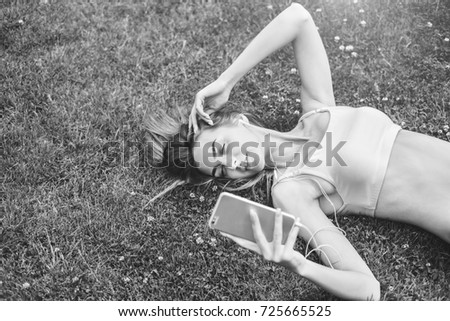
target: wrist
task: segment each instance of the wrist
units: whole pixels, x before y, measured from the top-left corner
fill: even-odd
[[[218,80],[221,82],[231,91],[231,90],[240,79],[241,78],[240,76],[231,74],[228,70],[226,70],[219,76]]]
[[[306,259],[303,255],[298,252],[296,252],[296,254],[293,259],[292,264],[294,267],[294,272],[301,276],[304,276],[305,273],[308,268],[310,261]]]

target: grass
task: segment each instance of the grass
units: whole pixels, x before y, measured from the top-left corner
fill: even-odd
[[[90,1],[2,2],[0,9],[0,103],[2,110],[2,192],[0,293],[2,300],[332,300],[336,298],[310,283],[240,248],[209,229],[206,222],[220,190],[195,187],[181,187],[149,207],[143,207],[164,185],[166,174],[141,162],[135,147],[122,164],[105,153],[104,145],[116,141],[120,152],[125,136],[136,143],[143,138],[142,117],[147,112],[173,110],[177,105],[188,112],[196,92],[219,75],[263,26],[287,5],[288,1],[229,1],[220,2],[202,1]],[[450,44],[450,8],[448,2],[438,1],[425,4],[373,1],[342,1],[302,1],[313,14],[329,54],[337,103],[352,106],[370,105],[384,111],[405,128],[449,141],[450,95]],[[412,226],[362,217],[344,217],[339,220],[349,238],[380,282],[383,300],[450,300],[450,246],[430,234]],[[265,60],[246,76],[233,91],[229,104],[259,114],[276,129],[290,129],[297,121],[296,110],[300,111],[298,75],[289,72],[295,66],[290,47]],[[249,190],[240,194],[265,203],[264,189],[258,189],[254,196]],[[352,44],[357,57],[338,48]]]

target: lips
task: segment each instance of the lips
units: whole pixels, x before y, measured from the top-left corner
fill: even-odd
[[[245,160],[241,162],[239,167],[242,169],[247,170],[250,164],[249,165],[248,158],[248,153],[246,153]]]

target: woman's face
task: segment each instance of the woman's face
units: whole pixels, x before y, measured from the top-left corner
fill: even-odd
[[[207,175],[232,179],[245,178],[253,176],[264,169],[265,165],[265,155],[263,145],[257,135],[244,125],[245,120],[241,121],[236,120],[227,122],[217,127],[204,127],[194,139],[193,152],[193,156],[199,171]]]

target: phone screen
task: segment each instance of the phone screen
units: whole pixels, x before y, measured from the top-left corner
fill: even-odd
[[[257,214],[264,234],[269,243],[273,240],[274,221],[276,210],[272,208],[249,200],[227,192],[223,192],[219,197],[208,224],[211,228],[219,230],[225,233],[245,239],[254,242],[253,230],[250,218],[250,210],[253,209]],[[284,244],[295,220],[293,216],[283,212],[283,232],[282,243]]]

